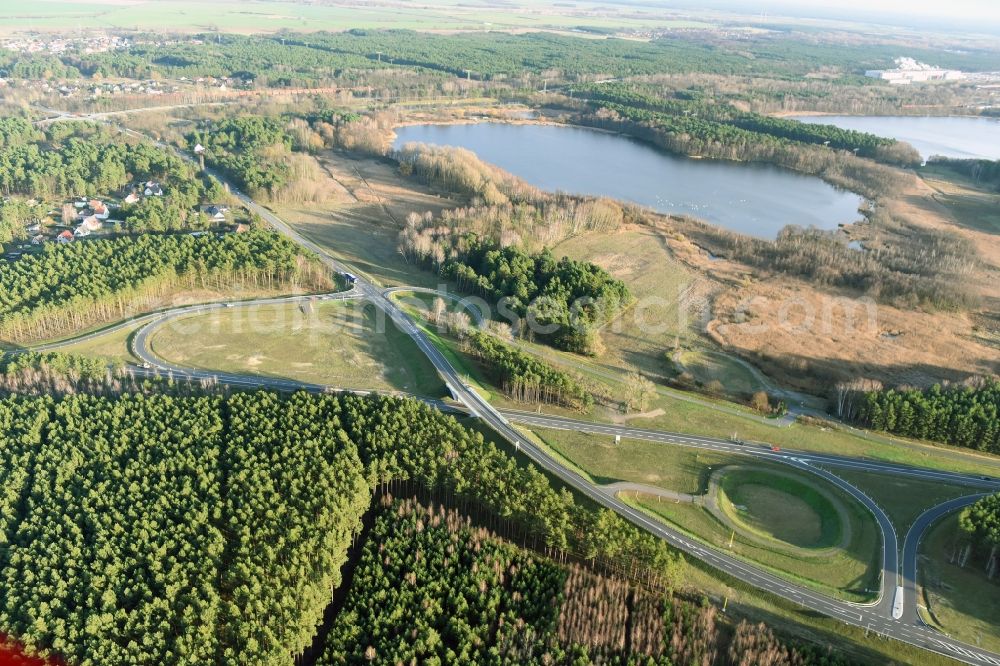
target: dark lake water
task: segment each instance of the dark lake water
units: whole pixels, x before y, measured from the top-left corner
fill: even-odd
[[[794,118],[806,123],[831,124],[842,128],[866,132],[910,143],[926,159],[935,155],[966,159],[1000,159],[1000,119],[973,117],[845,116],[804,116]]]
[[[648,206],[664,213],[687,214],[738,232],[764,238],[774,238],[783,226],[791,224],[829,229],[858,220],[859,196],[830,186],[819,179],[771,166],[693,159],[671,155],[626,137],[578,127],[490,123],[458,125],[420,125],[397,128],[396,148],[410,142],[465,147],[483,159],[504,169],[545,190],[612,197]]]

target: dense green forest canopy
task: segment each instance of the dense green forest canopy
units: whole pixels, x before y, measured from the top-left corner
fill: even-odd
[[[963,511],[960,517],[960,523],[963,529],[971,535],[977,546],[994,550],[1000,547],[1000,494],[985,497]]]
[[[123,395],[119,397],[8,397],[0,400],[0,538],[0,632],[19,639],[31,650],[50,650],[75,664],[189,664],[222,663],[285,664],[309,644],[332,590],[340,585],[340,567],[376,487],[402,482],[460,502],[471,510],[500,518],[508,533],[560,556],[568,554],[593,563],[627,563],[645,583],[661,590],[678,582],[681,561],[664,543],[609,512],[585,508],[531,467],[524,467],[454,419],[415,401],[345,395],[276,394],[260,392],[221,396]]]
[[[331,283],[329,277],[318,261],[304,255],[298,246],[278,234],[264,230],[253,230],[244,234],[206,235],[147,235],[94,240],[67,244],[47,244],[42,252],[25,256],[14,262],[0,262],[0,335],[16,340],[50,337],[99,321],[107,321],[133,314],[133,308],[174,289],[213,286],[259,288],[326,287]]]
[[[456,281],[461,289],[470,290],[498,301],[502,299],[511,312],[526,319],[525,325],[539,338],[549,341],[558,348],[581,353],[595,353],[601,346],[596,339],[599,327],[614,318],[633,298],[626,285],[595,264],[564,258],[558,260],[547,248],[538,253],[529,253],[514,246],[500,247],[490,242],[474,241],[443,264],[441,274]]]
[[[992,453],[1000,453],[1000,379],[983,379],[971,385],[933,386],[927,389],[882,389],[868,392],[860,408],[860,421],[869,427],[915,438],[931,440]]]
[[[743,622],[733,628],[712,606],[655,593],[613,576],[600,575],[534,554],[501,539],[453,509],[384,497],[340,613],[336,615],[317,664],[328,666],[347,663],[498,664],[548,665],[611,664],[659,665],[712,663],[721,665],[780,664],[791,666],[847,664],[835,655],[810,647],[790,646],[777,639],[767,627]]]
[[[287,184],[289,176],[288,170],[283,164],[261,159],[261,151],[274,147],[288,151],[292,146],[292,140],[285,130],[285,125],[280,118],[259,116],[244,116],[236,118],[223,120],[191,135],[189,143],[193,145],[200,143],[206,148],[206,157],[210,163],[220,168],[237,180],[240,186],[250,192],[275,192]]]
[[[465,77],[470,70],[475,78],[495,80],[541,74],[574,80],[597,76],[614,77],[670,73],[700,73],[788,77],[800,77],[821,67],[836,67],[847,75],[860,75],[865,69],[890,68],[901,47],[860,43],[847,45],[796,34],[765,34],[735,39],[673,35],[646,42],[613,38],[595,39],[543,33],[511,34],[502,32],[435,34],[398,30],[352,30],[339,33],[283,34],[271,36],[199,35],[166,43],[138,38],[138,44],[126,50],[31,59],[19,72],[56,75],[78,71],[87,76],[150,78],[154,73],[174,77],[232,77],[271,86],[306,85],[351,79],[359,70],[406,66]],[[930,49],[906,46],[906,54],[938,66],[975,71],[1000,70],[1000,53],[987,51]]]
[[[509,397],[524,402],[542,402],[562,405],[577,409],[586,410],[592,403],[592,397],[577,379],[564,372],[558,370],[492,335],[479,331],[473,330],[468,332],[463,342],[466,350],[481,361],[484,369]]]

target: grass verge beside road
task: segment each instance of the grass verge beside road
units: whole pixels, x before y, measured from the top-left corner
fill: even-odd
[[[1000,653],[1000,582],[988,580],[980,562],[971,560],[964,568],[950,562],[953,550],[963,542],[957,512],[944,518],[931,528],[922,544],[918,569],[924,600],[934,619],[947,634],[973,645],[980,645],[985,649]]]
[[[843,529],[849,537],[844,548],[832,547],[823,540],[821,553],[774,540],[733,530],[703,505],[675,501],[640,492],[627,491],[619,495],[657,518],[713,547],[727,550],[732,537],[734,554],[790,579],[826,593],[853,601],[869,601],[878,586],[880,547],[878,531],[870,514],[851,498],[819,479],[792,472],[796,484],[811,488],[820,484],[825,495],[836,497],[850,525],[840,526],[836,514],[816,513],[820,533]],[[530,429],[557,459],[601,485],[622,481],[638,483],[692,495],[702,495],[708,490],[711,473],[721,468],[753,462],[746,458],[667,446],[625,438],[617,445],[611,437],[534,427]],[[785,468],[754,464],[760,468],[737,474],[728,489],[736,497],[741,486],[748,486],[762,475],[787,477],[790,473]],[[762,524],[772,523],[780,517],[757,515]]]
[[[436,398],[444,397],[446,389],[428,359],[418,351],[410,338],[395,327],[391,321],[378,322],[373,305],[330,301],[313,301],[298,303],[218,310],[169,322],[153,334],[150,347],[156,355],[173,364],[200,369],[289,379],[344,388],[400,391]]]

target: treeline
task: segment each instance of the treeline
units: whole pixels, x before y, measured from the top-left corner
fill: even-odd
[[[858,421],[868,427],[909,437],[931,440],[992,453],[1000,453],[1000,380],[993,378],[982,378],[974,382],[947,386],[935,385],[927,389],[883,389],[868,391],[859,403]]]
[[[739,116],[726,105],[700,102],[690,105],[677,101],[661,104],[655,98],[620,87],[597,86],[582,94],[595,97],[590,101],[570,104],[580,111],[573,118],[579,123],[628,134],[674,153],[737,161],[764,162],[819,176],[833,183],[872,198],[897,191],[906,181],[906,177],[893,169],[859,158],[848,150],[833,150],[819,143],[807,143],[789,138],[792,133],[783,125],[795,121],[780,121],[773,124],[766,120],[754,121],[755,116],[746,115],[743,122],[754,129],[744,128],[732,120]],[[912,149],[899,151],[892,145],[881,153],[906,162],[919,158]]]
[[[439,217],[410,214],[399,237],[398,249],[407,260],[421,263],[456,282],[459,288],[503,303],[516,334],[540,339],[564,350],[596,355],[604,352],[598,329],[615,317],[633,298],[626,285],[598,266],[564,257],[558,260],[545,245],[557,242],[569,234],[590,230],[613,231],[623,224],[626,214],[621,205],[611,200],[541,195],[536,202],[462,208],[444,212]],[[538,252],[525,248],[533,245],[542,247]]]
[[[337,126],[329,126],[329,134],[314,131],[304,119],[270,116],[243,116],[205,123],[187,137],[187,148],[192,149],[200,143],[205,149],[206,163],[222,170],[254,197],[285,203],[321,202],[329,195],[329,187],[318,165],[304,153],[323,148],[328,140],[332,143],[352,135],[352,126],[362,121],[347,117]],[[317,121],[319,130],[325,121]]]
[[[778,639],[768,627],[742,622],[733,628],[712,605],[651,591],[619,577],[600,575],[574,564],[564,565],[521,549],[478,526],[455,510],[385,497],[364,549],[342,609],[334,621],[317,664],[323,666],[350,663],[492,663],[559,666],[573,664],[667,666],[671,664],[702,664],[794,666],[848,664],[837,656],[818,648],[791,646]]]
[[[755,133],[802,143],[828,146],[832,149],[856,152],[858,155],[895,165],[914,166],[922,162],[919,153],[914,149],[893,139],[827,124],[804,123],[786,118],[780,118],[739,110],[730,103],[711,99],[691,91],[672,91],[667,98],[645,85],[611,83],[585,87],[579,93],[592,102],[636,109],[673,116],[692,116],[708,122],[730,125]]]
[[[473,292],[502,302],[517,318],[516,333],[542,339],[563,350],[596,355],[604,352],[598,329],[616,316],[633,298],[625,284],[594,264],[563,258],[557,261],[548,248],[537,254],[530,254],[513,246],[500,248],[493,244],[474,241],[464,251],[445,261],[441,269],[442,275],[456,281],[460,289]]]
[[[1000,569],[1000,561],[997,556],[1000,551],[1000,494],[994,494],[981,499],[971,506],[963,510],[959,517],[959,524],[961,528],[971,539],[973,547],[979,557],[983,561],[985,570],[989,579],[993,579]]]
[[[964,176],[981,185],[1000,191],[1000,160],[960,159],[941,157],[933,157],[928,160],[928,166],[941,167],[948,169]]]
[[[103,381],[108,373],[108,365],[105,360],[77,355],[54,352],[25,352],[21,353],[0,353],[0,374],[6,379],[29,373],[47,376],[61,376],[72,382],[80,380],[85,381]]]
[[[482,362],[482,367],[509,397],[521,402],[558,404],[575,409],[586,410],[593,404],[593,398],[577,379],[564,372],[558,370],[492,335],[480,331],[472,330],[463,339],[463,349]]]
[[[537,201],[545,198],[541,192],[521,179],[493,165],[483,162],[471,151],[461,148],[414,143],[407,143],[400,149],[392,152],[392,157],[399,163],[403,175],[413,175],[425,183],[481,202],[487,206],[507,205],[512,202]]]
[[[736,260],[763,271],[777,271],[805,279],[815,284],[847,288],[861,292],[877,300],[892,303],[902,308],[957,309],[972,307],[978,303],[978,296],[968,280],[978,265],[978,254],[970,241],[954,233],[930,230],[898,223],[881,210],[868,211],[867,217],[881,238],[861,251],[850,247],[842,234],[820,230],[789,226],[782,230],[775,241],[759,239],[690,221],[678,220],[675,224],[713,254]]]
[[[683,561],[661,541],[610,512],[581,507],[567,490],[555,490],[541,472],[521,465],[457,421],[418,402],[391,398],[299,393],[288,397],[259,392],[221,396],[22,397],[0,398],[0,537],[0,632],[21,641],[30,652],[53,653],[72,663],[192,664],[219,663],[287,664],[309,644],[332,591],[338,586],[345,554],[376,487],[407,484],[484,516],[493,527],[562,559],[572,556],[602,569],[613,569],[654,590],[677,585]]]
[[[509,34],[503,32],[436,34],[399,30],[351,30],[346,32],[249,36],[218,34],[196,35],[163,43],[157,34],[138,38],[132,48],[101,53],[69,53],[56,57],[39,56],[26,59],[19,72],[35,74],[29,77],[72,75],[77,71],[87,76],[149,78],[156,74],[171,77],[230,77],[264,86],[305,86],[358,80],[364,70],[405,69],[463,78],[470,72],[473,79],[518,87],[539,86],[541,77],[575,82],[605,78],[671,73],[694,73],[798,79],[819,69],[835,69],[841,79],[862,74],[865,69],[890,68],[899,51],[898,45],[854,44],[794,35],[728,38],[678,35],[645,41],[610,38],[596,40],[545,33]],[[943,67],[974,71],[1000,70],[1000,55],[984,50],[931,50],[916,45],[907,47],[908,55]]]
[[[11,341],[26,341],[56,337],[94,324],[123,318],[179,289],[210,288],[228,290],[239,288],[260,290],[321,289],[330,287],[330,275],[315,258],[304,256],[296,245],[279,235],[262,229],[242,234],[192,236],[182,235],[124,237],[69,244],[48,244],[41,253],[28,255],[15,262],[0,262],[0,336]]]

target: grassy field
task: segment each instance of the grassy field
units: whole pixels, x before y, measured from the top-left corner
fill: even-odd
[[[727,550],[738,557],[768,569],[777,575],[830,595],[852,601],[866,601],[872,599],[878,587],[880,550],[878,533],[873,521],[860,507],[851,512],[852,537],[846,549],[830,549],[815,557],[804,554],[793,554],[783,547],[768,547],[758,540],[732,530],[720,521],[705,507],[693,504],[658,501],[656,497],[639,495],[637,505],[656,517],[712,547]]]
[[[132,354],[129,344],[130,338],[142,324],[138,324],[96,337],[90,340],[69,345],[58,350],[63,353],[83,355],[83,356],[100,357],[130,363],[142,363],[139,359]]]
[[[974,645],[979,645],[993,651],[1000,651],[1000,582],[987,580],[980,564],[971,562],[964,568],[949,563],[952,548],[960,539],[957,513],[945,518],[931,529],[922,545],[920,575],[926,603],[934,618],[948,634]]]
[[[597,483],[604,484],[620,481],[628,481],[646,484],[687,494],[700,494],[705,492],[712,469],[747,462],[745,458],[671,446],[657,445],[646,441],[624,438],[616,445],[613,437],[535,427],[529,428],[552,450],[587,471]]]
[[[530,0],[502,6],[486,2],[469,4],[444,0],[434,0],[411,8],[404,5],[367,6],[337,2],[321,4],[302,2],[216,0],[208,13],[204,5],[190,0],[159,0],[154,3],[143,3],[140,10],[134,3],[118,0],[44,1],[28,6],[16,0],[0,0],[0,13],[4,18],[2,30],[28,29],[89,28],[155,29],[183,31],[270,32],[281,30],[340,30],[354,28],[388,28],[426,30],[522,29],[527,28],[566,30],[581,26],[596,28],[621,27],[698,28],[711,26],[698,21],[679,19],[674,16],[632,12],[619,16],[587,1],[581,8],[555,8]]]
[[[699,495],[706,492],[712,471],[722,467],[748,463],[745,458],[661,445],[624,438],[616,445],[612,437],[534,427],[530,429],[555,455],[599,484],[627,481],[645,484],[686,494]],[[809,552],[782,544],[766,545],[758,537],[736,533],[732,550],[739,556],[826,592],[857,600],[869,597],[865,589],[877,587],[879,543],[877,531],[870,515],[848,498],[831,487],[826,491],[839,498],[851,523],[846,529],[851,534],[847,548],[826,550],[817,558]],[[733,531],[701,505],[674,502],[640,494],[638,501],[641,506],[662,519],[710,545],[727,548]],[[824,514],[819,514],[820,532],[822,538]],[[803,476],[805,484],[823,483]],[[828,524],[825,529],[832,531],[835,526]],[[630,490],[626,497],[636,499]]]
[[[151,340],[152,350],[163,359],[179,365],[221,371],[292,379],[347,388],[402,391],[432,397],[445,395],[445,387],[424,355],[418,352],[409,338],[388,321],[380,326],[373,307],[337,302],[316,302],[311,307],[295,304],[275,305],[215,311],[174,321],[155,332]]]
[[[588,414],[545,404],[543,412],[602,422],[625,423],[642,428],[726,438],[735,433],[742,439],[820,453],[828,453],[973,474],[990,473],[1000,476],[1000,458],[945,446],[899,439],[842,427],[831,422],[816,425],[797,422],[787,427],[775,427],[745,406],[705,396],[691,394],[661,386],[647,413],[623,415],[615,402],[606,406],[596,405]],[[623,395],[624,371],[614,365],[614,359],[589,359],[535,344],[518,342],[519,347],[538,356],[555,367],[581,376],[603,394],[613,397]],[[475,368],[475,362],[460,352],[456,341],[448,337],[435,335],[436,344],[493,394],[498,407],[532,408],[536,406],[513,403],[504,399]],[[410,313],[419,314],[413,307]]]
[[[678,357],[679,364],[698,381],[705,385],[715,380],[720,382],[728,394],[741,395],[746,395],[765,388],[754,374],[745,366],[722,353],[692,350],[681,352]]]
[[[932,165],[921,167],[920,173],[925,182],[934,190],[933,198],[948,208],[961,224],[977,230],[995,234],[1000,233],[1000,194],[989,190],[957,173],[952,170]]]
[[[408,285],[436,287],[439,281],[434,274],[406,261],[397,250],[398,235],[409,212],[437,212],[459,204],[442,197],[437,192],[418,184],[415,180],[402,178],[392,163],[374,158],[357,158],[331,152],[321,154],[319,161],[327,175],[331,198],[327,203],[302,206],[275,206],[276,213],[298,231],[331,254],[349,263],[376,283],[388,286]]]
[[[800,550],[829,548],[837,545],[845,533],[841,515],[830,496],[816,489],[815,479],[784,474],[780,475],[761,470],[738,469],[725,472],[719,484],[719,504],[724,513],[756,534],[786,543]]]
[[[684,576],[684,585],[677,591],[695,601],[706,596],[719,607],[726,606],[725,616],[735,624],[744,619],[753,623],[763,622],[783,636],[828,647],[831,652],[846,655],[863,664],[908,664],[914,666],[952,666],[955,661],[893,640],[883,640],[874,634],[803,608],[794,603],[758,589],[744,582],[720,572],[694,559],[688,558]],[[521,465],[534,465],[523,453],[504,440],[499,439],[494,432],[483,429],[478,420],[464,420],[465,424],[480,431]],[[568,488],[582,506],[594,506],[590,499]],[[557,488],[566,487],[558,478],[543,472]]]
[[[892,477],[845,469],[830,467],[830,471],[859,489],[869,496],[886,512],[900,535],[904,535],[916,518],[926,510],[950,499],[981,492],[982,488],[902,477]]]
[[[636,228],[611,234],[591,233],[572,237],[553,247],[553,254],[595,263],[626,283],[637,300],[636,305],[603,329],[602,334],[608,353],[602,362],[619,367],[634,368],[665,378],[673,375],[673,365],[665,355],[680,340],[692,340],[697,336],[698,306],[690,295],[699,293],[695,283],[696,277],[671,254],[663,234],[650,228]]]

